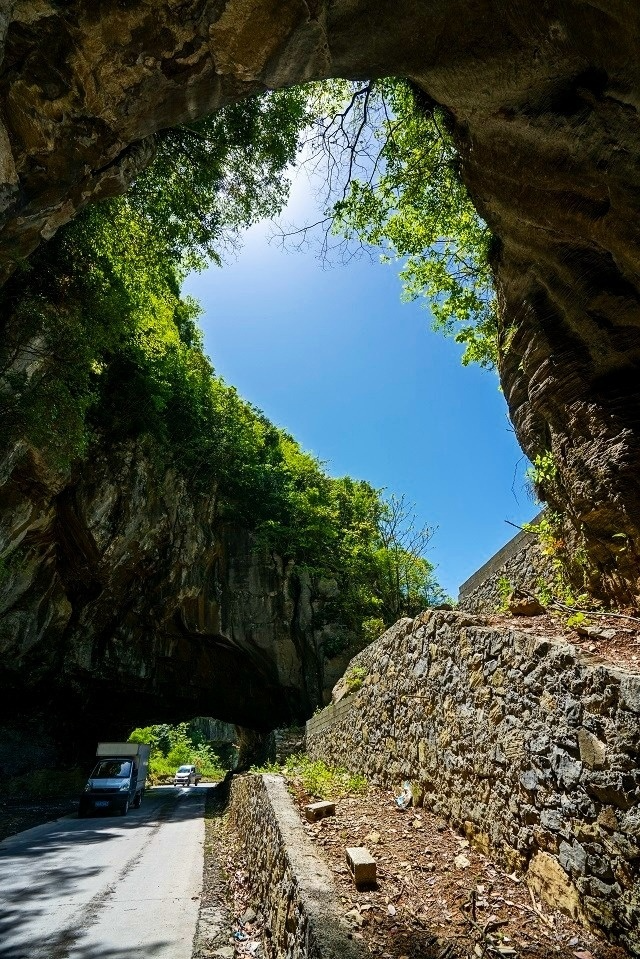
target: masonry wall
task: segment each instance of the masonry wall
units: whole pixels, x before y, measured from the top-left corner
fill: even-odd
[[[267,959],[364,959],[364,950],[351,940],[342,926],[336,904],[339,900],[329,868],[316,854],[304,831],[299,815],[281,777],[269,775],[246,775],[232,779],[229,809],[230,820],[244,843],[248,853],[247,860],[256,899],[265,915],[268,934],[262,941]]]
[[[308,754],[362,773],[384,787],[410,780],[424,793],[424,804],[462,829],[473,842],[496,853],[509,868],[526,872],[528,881],[544,899],[606,931],[640,955],[640,677],[581,656],[573,646],[511,629],[486,626],[482,618],[456,612],[427,612],[414,621],[405,618],[353,659],[346,676],[363,679],[363,687],[312,718],[307,725]]]
[[[521,531],[462,585],[459,591],[458,608],[471,613],[493,613],[499,609],[504,597],[500,585],[501,581],[508,581],[512,588],[518,587],[535,593],[541,582],[550,582],[552,575],[549,560],[542,552],[537,536],[533,533]],[[531,522],[535,523],[543,516],[542,512]]]

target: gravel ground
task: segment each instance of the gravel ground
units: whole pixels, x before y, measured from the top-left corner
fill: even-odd
[[[515,874],[510,875],[425,809],[398,810],[391,793],[373,789],[362,795],[352,795],[336,800],[336,815],[304,827],[310,839],[332,871],[343,912],[342,922],[353,938],[361,941],[371,955],[385,959],[498,959],[517,956],[523,959],[628,959],[627,951],[604,941],[574,921],[534,899],[525,883]],[[263,918],[250,886],[245,855],[238,838],[228,826],[222,790],[208,802],[202,911],[224,909],[224,914],[210,943],[200,942],[194,954],[198,959],[264,956],[261,944]],[[345,846],[366,846],[377,861],[378,887],[361,891],[355,889],[345,862]],[[300,808],[311,800],[298,780],[288,784]]]
[[[29,799],[24,800],[14,799],[7,799],[0,802],[0,841],[8,837],[37,825],[58,819],[78,811],[78,799],[70,799],[41,800]]]
[[[483,957],[520,956],[529,959],[557,956],[563,959],[623,959],[629,953],[598,938],[576,922],[535,900],[526,884],[514,874],[508,876],[494,861],[469,845],[468,841],[424,809],[398,810],[392,794],[372,789],[364,796],[350,796],[336,801],[336,816],[306,826],[306,831],[333,872],[345,914],[343,920],[367,945],[371,954],[386,959],[420,959],[424,957]],[[359,892],[354,886],[345,862],[345,846],[365,846],[377,861],[378,888]],[[310,800],[298,784],[294,790],[300,807]]]

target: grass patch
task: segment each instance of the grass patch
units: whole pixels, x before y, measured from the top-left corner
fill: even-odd
[[[351,794],[362,794],[368,792],[369,784],[364,776],[352,773],[340,767],[331,767],[321,760],[311,760],[306,754],[295,754],[287,758],[283,765],[271,763],[261,767],[253,767],[251,771],[259,773],[274,773],[283,775],[293,787],[302,788],[307,795],[318,799],[333,800]]]

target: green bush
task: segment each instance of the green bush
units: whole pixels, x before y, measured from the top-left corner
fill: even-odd
[[[188,764],[196,765],[204,779],[217,781],[223,778],[229,768],[211,746],[203,741],[199,734],[191,730],[187,722],[173,726],[166,724],[134,729],[129,737],[129,742],[148,743],[151,747],[151,752],[148,771],[151,785],[173,777],[177,768],[181,765]]]
[[[272,768],[268,770],[259,769],[253,771],[278,771],[283,773],[289,781],[300,783],[307,794],[320,799],[335,799],[346,795],[365,793],[370,785],[364,776],[353,774],[339,767],[331,767],[321,760],[312,760],[304,754],[298,754],[288,757],[283,766],[276,770]]]

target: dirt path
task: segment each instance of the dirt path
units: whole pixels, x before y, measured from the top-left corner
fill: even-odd
[[[498,613],[481,617],[487,625],[512,628],[539,638],[563,640],[577,647],[581,652],[610,664],[636,672],[640,671],[640,622],[637,617],[625,618],[622,614],[590,613],[576,615],[567,609],[563,612],[548,613],[544,615],[529,617]],[[566,623],[582,619],[583,623],[571,628]]]
[[[336,816],[305,827],[332,870],[341,896],[345,922],[351,925],[354,936],[365,941],[372,955],[409,959],[421,957],[525,957],[544,959],[552,955],[564,959],[621,959],[628,953],[597,938],[578,923],[538,902],[521,879],[506,872],[425,809],[398,810],[392,794],[372,789],[367,795],[346,797],[336,803]],[[378,863],[378,887],[375,891],[357,892],[346,867],[344,848],[350,845],[367,847]],[[308,798],[298,790],[298,801],[302,805]]]

